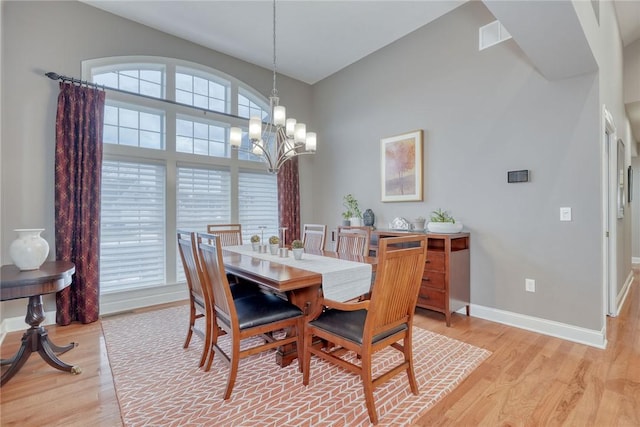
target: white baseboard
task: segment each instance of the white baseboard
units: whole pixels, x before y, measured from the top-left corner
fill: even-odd
[[[559,322],[534,317],[517,313],[471,304],[471,313],[472,316],[543,334],[603,349],[606,348],[607,343],[604,328],[600,331],[587,329]]]
[[[25,321],[25,317],[26,316],[22,315],[18,317],[7,318],[3,319],[0,325],[0,345],[2,344],[7,334],[11,332],[20,331],[24,331],[30,327]],[[43,326],[55,324],[56,318],[56,311],[49,311],[44,313],[46,317],[40,325]]]
[[[113,294],[103,295],[100,298],[100,315],[110,315],[156,305],[180,301],[188,299],[188,294],[186,284],[181,283],[173,285],[168,285],[160,287],[123,292]],[[23,315],[19,317],[5,318],[0,324],[0,346],[6,335],[11,332],[26,330],[30,326],[25,323],[25,318]],[[45,319],[40,326],[45,326],[55,324],[56,311],[45,312]]]
[[[616,316],[619,314],[626,299],[630,289],[631,284],[633,281],[634,275],[633,271],[630,271],[628,276],[621,290],[618,294],[616,298]]]

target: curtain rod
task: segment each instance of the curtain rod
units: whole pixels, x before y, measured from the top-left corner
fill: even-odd
[[[105,91],[107,90],[145,98],[151,100],[165,102],[174,105],[196,110],[203,112],[205,114],[210,113],[240,120],[247,121],[247,118],[227,113],[195,107],[191,105],[178,102],[169,99],[159,98],[134,92],[124,90],[117,88],[109,87],[88,81],[58,74],[54,72],[48,72],[43,75],[53,80],[59,80],[63,82],[70,82],[88,86]]]

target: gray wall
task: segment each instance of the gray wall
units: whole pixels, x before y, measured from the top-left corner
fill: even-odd
[[[609,103],[617,122],[623,124],[617,55],[612,66],[599,72],[553,82],[544,79],[512,40],[478,53],[478,27],[494,20],[481,2],[471,2],[311,87],[290,79],[278,78],[282,102],[319,133],[318,154],[301,159],[302,221],[338,225],[344,193],[354,193],[363,208],[373,208],[379,228],[398,216],[426,216],[437,207],[450,210],[472,234],[471,249],[472,303],[600,331],[603,326],[601,235],[602,226],[600,184],[601,102]],[[271,72],[76,2],[2,2],[2,206],[0,260],[8,264],[7,248],[14,237],[13,228],[42,226],[53,251],[53,160],[56,84],[41,76],[46,70],[78,76],[82,59],[129,54],[169,56],[206,64],[239,78],[266,95],[270,92]],[[425,202],[380,203],[379,139],[418,129],[425,130]],[[507,170],[530,169],[531,183],[506,184]],[[2,304],[2,318],[24,315],[24,302]],[[573,222],[559,222],[559,207],[573,207]],[[537,293],[524,292],[524,278],[536,279]],[[611,4],[600,13],[602,28],[611,20]],[[594,52],[601,66],[607,52]],[[624,244],[620,256],[631,255]],[[621,227],[632,220],[627,216]]]
[[[352,192],[364,208],[374,209],[377,227],[385,227],[395,216],[426,216],[437,207],[449,210],[471,231],[471,271],[472,303],[597,330],[603,327],[602,305],[600,159],[600,124],[598,75],[592,74],[551,82],[541,77],[512,40],[478,53],[478,27],[495,20],[481,2],[471,2],[313,86],[314,116],[326,145],[314,158],[314,180],[316,187],[315,221],[338,224],[342,195]],[[425,130],[425,202],[380,203],[379,138],[399,134],[417,129]],[[530,169],[532,180],[527,184],[506,184],[506,172],[519,169]],[[573,207],[573,222],[559,222],[559,207]],[[537,293],[525,293],[524,278],[536,279]]]
[[[17,228],[46,228],[43,236],[50,244],[50,260],[55,256],[54,235],[54,159],[56,103],[59,84],[43,76],[45,71],[51,71],[77,77],[81,75],[81,63],[84,59],[130,55],[153,55],[178,58],[207,65],[236,77],[266,95],[271,92],[272,76],[270,71],[157,31],[78,2],[25,2],[3,1],[2,6],[2,138],[1,238],[0,255],[2,265],[11,263],[8,253],[9,244],[17,237],[13,230]],[[286,77],[278,77],[278,87],[282,101],[299,120],[308,121],[310,129],[315,127],[310,121],[310,86]],[[24,315],[25,299],[2,303],[2,319]],[[45,306],[46,310],[55,310],[50,297]]]

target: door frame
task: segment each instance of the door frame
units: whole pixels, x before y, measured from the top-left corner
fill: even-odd
[[[602,161],[603,215],[603,300],[604,328],[606,337],[606,316],[616,317],[618,315],[616,301],[617,303],[617,244],[617,230],[616,226],[617,210],[615,197],[617,193],[614,186],[616,182],[616,166],[615,161],[617,153],[616,137],[616,128],[612,116],[603,104],[602,149],[603,157]]]

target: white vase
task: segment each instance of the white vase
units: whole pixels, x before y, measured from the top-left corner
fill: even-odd
[[[351,217],[350,220],[350,225],[353,226],[362,226],[362,219],[360,218],[355,217]]]
[[[297,260],[301,260],[304,252],[304,248],[296,248],[292,249],[294,255],[294,259]]]
[[[280,244],[270,244],[270,251],[271,255],[278,255],[279,245]]]
[[[9,254],[15,265],[21,270],[36,270],[43,264],[47,257],[49,252],[49,246],[46,240],[39,235],[45,229],[15,229],[14,231],[18,233],[18,238],[11,243]]]

